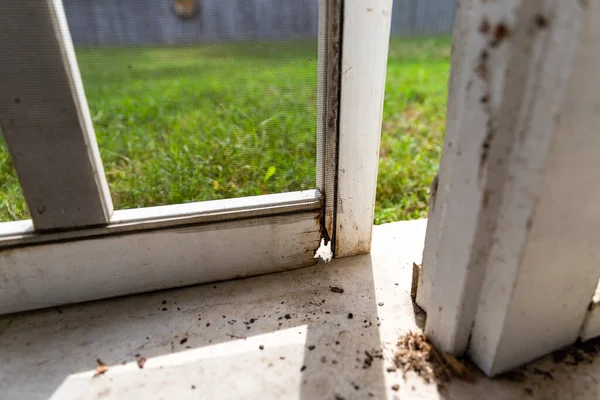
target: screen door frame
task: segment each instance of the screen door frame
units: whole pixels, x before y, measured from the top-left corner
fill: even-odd
[[[2,5],[0,16],[0,37],[11,39],[0,42],[0,59],[13,61],[0,64],[0,124],[33,220],[0,223],[0,314],[155,290],[281,271],[315,264],[315,252],[322,243],[331,246],[336,258],[369,252],[370,247],[386,65],[391,16],[391,0],[319,0],[317,168],[317,188],[306,191],[115,211],[112,205],[61,0],[33,0],[25,3]],[[52,89],[44,97],[34,88],[43,84]],[[23,74],[23,65],[30,65]]]

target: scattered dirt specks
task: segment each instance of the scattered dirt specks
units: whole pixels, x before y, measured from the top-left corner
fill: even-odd
[[[143,356],[140,356],[137,360],[137,364],[140,369],[143,369],[145,364],[147,360],[147,358]]]
[[[97,364],[96,371],[93,377],[95,378],[103,374],[108,371],[109,367],[99,359],[97,359]]]

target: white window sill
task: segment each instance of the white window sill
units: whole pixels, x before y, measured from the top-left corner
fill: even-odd
[[[0,317],[0,385],[3,398],[55,399],[132,398],[155,399],[187,398],[302,399],[369,398],[426,398],[495,399],[518,398],[596,398],[599,386],[588,379],[600,372],[600,362],[575,367],[553,363],[550,357],[534,365],[541,371],[551,371],[553,381],[541,374],[525,373],[523,382],[484,379],[479,373],[476,385],[453,380],[440,392],[437,387],[410,375],[404,380],[400,372],[387,372],[398,336],[423,324],[424,316],[415,311],[409,295],[413,261],[420,262],[426,223],[422,220],[375,226],[372,253],[303,269],[251,278],[139,295]],[[383,349],[384,361],[375,358],[370,367],[364,368],[365,353]],[[112,366],[104,375],[93,378],[97,358]],[[136,364],[136,355],[148,358],[142,370]],[[331,292],[330,287],[343,288],[344,294]],[[401,386],[397,392],[391,389],[395,383]]]

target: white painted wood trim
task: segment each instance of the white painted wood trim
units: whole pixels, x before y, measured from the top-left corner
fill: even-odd
[[[4,2],[0,14],[0,74],[0,125],[36,229],[41,230],[62,229],[104,224],[108,223],[113,207],[104,173],[88,108],[61,0],[33,0],[25,2]]]
[[[502,372],[578,340],[600,274],[597,255],[597,239],[600,235],[600,189],[596,177],[599,165],[600,138],[597,131],[599,125],[600,83],[596,78],[600,65],[600,8],[597,2],[558,2],[546,10],[551,16],[545,45],[535,49],[542,62],[531,71],[532,85],[524,88],[532,105],[523,114],[523,140],[515,149],[510,172],[515,178],[507,182],[495,241],[490,254],[490,261],[474,326],[470,354],[489,375]],[[543,152],[546,156],[536,161],[536,155]]]
[[[434,207],[433,220],[428,227],[423,265],[423,288],[418,289],[418,301],[427,309],[428,317],[426,331],[440,349],[446,352],[461,354],[467,346],[485,267],[474,258],[479,241],[488,242],[487,237],[478,237],[479,216],[482,211],[483,189],[486,176],[480,174],[485,167],[482,163],[482,152],[488,134],[491,108],[497,108],[501,100],[502,86],[506,60],[506,43],[492,53],[485,49],[489,39],[479,31],[483,20],[483,3],[478,0],[462,0],[457,13],[457,26],[455,30],[448,109],[455,111],[448,115],[443,155],[439,173],[438,192]],[[509,14],[509,3],[503,3],[500,13]],[[495,28],[488,16],[488,34]]]
[[[280,271],[312,264],[322,236],[323,197],[317,189],[300,192],[116,211],[109,220],[108,215],[99,223],[76,225],[71,221],[66,225],[40,225],[39,217],[34,214],[33,221],[19,221],[0,224],[0,313],[5,313],[173,287]],[[48,81],[58,87],[50,93],[61,98],[46,99],[38,108],[48,104],[66,106],[69,100],[81,115],[65,132],[71,142],[78,143],[82,134],[93,134],[74,55],[60,1],[42,3],[38,0],[31,12],[56,35],[49,41],[36,37],[45,47],[39,51],[50,61],[55,61],[54,70],[65,82]],[[33,140],[22,141],[16,130],[10,130],[8,140],[10,152],[17,146],[32,146]],[[43,109],[55,124],[48,128],[55,136],[55,128],[64,122],[57,110]],[[21,29],[25,18],[16,7],[10,15],[20,22],[17,28],[8,23],[4,28],[8,31]],[[36,98],[22,79],[9,88],[25,87],[25,95]],[[53,150],[46,135],[42,144],[35,142],[44,151]],[[32,182],[43,177],[30,175],[38,170],[25,163]],[[82,196],[77,186],[68,188],[73,197]],[[85,168],[75,162],[79,174],[85,174]],[[43,71],[25,71],[39,78]],[[59,90],[64,82],[70,83],[67,91]],[[34,121],[34,128],[38,129],[46,120],[39,122]],[[27,103],[29,109],[36,111],[36,104]],[[4,105],[10,110],[12,103],[5,100]],[[61,155],[59,148],[51,156]],[[16,153],[19,163],[25,159]],[[61,214],[69,212],[66,208],[61,208]],[[23,168],[17,168],[20,179]],[[92,215],[94,210],[84,209]],[[67,145],[66,150],[75,151]]]
[[[501,3],[464,0],[459,9],[459,21],[466,18],[468,28],[455,37],[455,46],[465,46],[463,64],[452,70],[452,88],[450,102],[456,101],[458,123],[448,122],[449,129],[460,129],[460,133],[447,132],[446,141],[457,138],[457,156],[450,171],[440,171],[440,185],[449,195],[443,201],[444,213],[439,232],[427,232],[438,237],[426,243],[425,254],[434,258],[433,280],[423,280],[431,285],[426,332],[441,350],[459,354],[467,350],[477,365],[489,375],[500,373],[576,341],[599,274],[592,252],[582,248],[600,234],[594,220],[599,217],[592,207],[600,203],[600,192],[589,171],[597,170],[597,154],[600,144],[594,129],[600,122],[592,110],[598,102],[594,74],[600,67],[598,8],[590,4],[585,12],[585,2],[513,0]],[[584,47],[577,53],[580,30],[585,20],[587,32],[583,37]],[[574,193],[591,206],[574,209]]]
[[[322,197],[319,191],[314,190],[286,193],[209,201],[115,211],[109,225],[101,227],[44,233],[40,233],[35,231],[31,220],[0,223],[0,249],[9,247],[27,245],[73,239],[77,239],[154,229],[160,229],[244,219],[311,211],[318,212],[322,207]]]
[[[338,180],[335,243],[335,257],[344,257],[370,252],[377,175],[380,138],[392,5],[392,0],[345,0],[343,14],[341,83]]]
[[[456,160],[459,155],[458,138],[463,131],[461,125],[463,121],[460,117],[466,105],[466,92],[464,88],[465,82],[468,82],[468,63],[469,43],[466,39],[469,31],[469,14],[460,11],[457,15],[453,30],[453,41],[450,79],[448,87],[448,95],[445,136],[438,174],[432,183],[431,188],[425,244],[417,294],[416,302],[424,311],[428,311],[433,288],[438,256],[440,236],[443,231],[444,221],[449,200],[451,178]]]
[[[139,232],[123,235],[109,236],[0,250],[0,314],[142,292],[282,271],[315,264],[314,255],[321,237],[320,222],[320,210],[278,216],[262,217],[234,221]]]

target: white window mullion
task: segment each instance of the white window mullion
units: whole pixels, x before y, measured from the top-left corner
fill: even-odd
[[[335,248],[335,257],[344,257],[370,252],[378,166],[380,138],[392,9],[392,0],[344,0],[342,32],[341,90],[339,124],[339,150],[336,215]]]
[[[95,136],[61,0],[32,0],[24,2],[4,2],[0,8],[0,107],[0,126],[19,179],[36,230],[51,230],[108,224],[113,208],[97,145]]]

